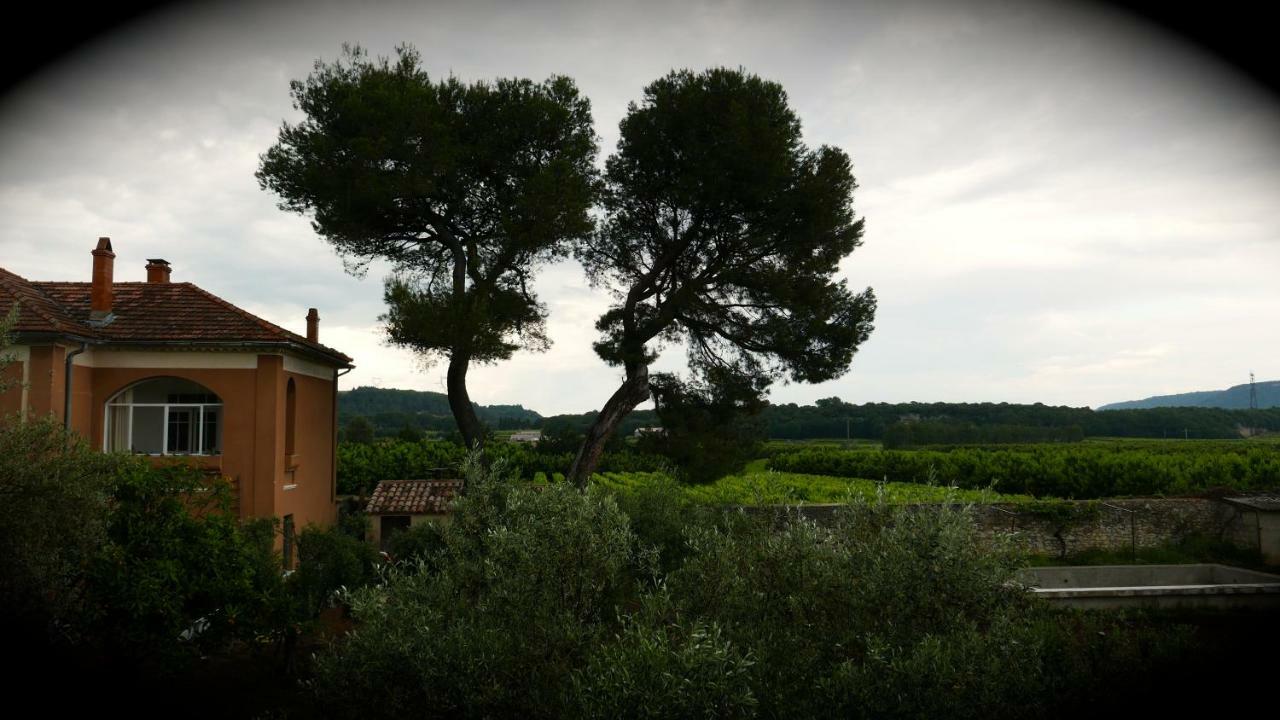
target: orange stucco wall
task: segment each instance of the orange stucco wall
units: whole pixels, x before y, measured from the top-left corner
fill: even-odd
[[[175,377],[193,380],[219,396],[223,404],[222,455],[201,459],[200,465],[217,469],[238,485],[240,514],[244,517],[282,517],[291,513],[298,530],[311,523],[328,525],[337,520],[333,483],[334,458],[333,381],[285,370],[282,355],[258,355],[256,368],[221,368],[73,367],[72,394],[72,429],[86,438],[92,448],[104,448],[106,402],[126,387],[143,380],[160,377]],[[64,360],[67,349],[59,346],[32,346],[29,352],[28,415],[37,416],[52,414],[61,420],[63,410]],[[288,379],[294,380],[296,392],[295,454],[285,457],[285,398]],[[20,410],[21,387],[0,395],[0,413],[8,416]],[[6,377],[22,378],[22,362],[5,367]]]
[[[290,378],[294,381],[296,390],[296,415],[294,468],[285,471],[285,482],[278,486],[276,505],[279,515],[294,514],[296,527],[300,529],[311,523],[326,525],[336,522],[336,505],[334,501],[333,472],[334,455],[332,382],[302,374],[285,372],[285,385]]]
[[[42,416],[51,413],[61,420],[63,411],[62,396],[65,348],[58,346],[32,346],[30,350],[30,357],[28,403],[29,411],[34,415]]]
[[[102,449],[104,442],[105,405],[108,400],[126,387],[142,380],[159,377],[179,377],[197,382],[219,396],[223,403],[223,432],[222,455],[203,464],[217,468],[236,483],[240,493],[239,504],[242,517],[271,516],[270,506],[261,507],[252,503],[253,491],[259,481],[254,472],[255,401],[254,370],[230,369],[111,368],[77,368],[87,371],[91,379],[86,385],[91,387],[91,403],[87,403],[86,414],[91,417],[88,426],[73,424],[75,430],[85,436],[93,447]],[[73,406],[73,422],[81,409]],[[269,474],[265,479],[269,487],[272,478]]]

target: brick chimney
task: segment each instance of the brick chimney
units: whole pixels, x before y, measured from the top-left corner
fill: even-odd
[[[307,331],[306,336],[309,342],[318,343],[319,319],[317,308],[310,308],[306,317],[307,325]]]
[[[171,266],[165,259],[156,259],[149,259],[145,267],[147,272],[147,283],[170,283]]]
[[[106,237],[100,237],[96,246],[92,252],[93,260],[91,291],[91,311],[90,320],[100,322],[105,321],[110,318],[113,302],[113,266],[115,255],[112,249],[110,239]]]

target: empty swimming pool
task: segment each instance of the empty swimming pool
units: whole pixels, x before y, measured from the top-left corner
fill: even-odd
[[[1217,564],[1184,564],[1180,565],[1126,565],[1037,567],[1023,570],[1020,579],[1036,596],[1056,604],[1086,608],[1147,607],[1239,608],[1280,609],[1280,576]]]

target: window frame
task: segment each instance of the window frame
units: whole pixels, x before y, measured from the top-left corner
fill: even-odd
[[[104,452],[112,452],[110,445],[110,436],[113,408],[117,410],[127,410],[127,420],[125,424],[125,453],[155,457],[178,456],[218,457],[222,455],[222,447],[218,448],[216,452],[206,452],[204,447],[206,414],[209,409],[217,409],[225,417],[223,402],[209,403],[175,402],[171,403],[133,402],[122,402],[121,398],[139,386],[153,380],[160,380],[165,378],[149,378],[132,384],[120,390],[104,403],[102,448]],[[134,407],[156,407],[163,408],[160,453],[133,452],[134,418]],[[196,435],[197,452],[169,452],[169,434],[170,414],[172,407],[186,410],[199,409],[195,416],[191,429]],[[214,418],[214,424],[222,422],[221,418]],[[209,391],[210,396],[219,397],[215,392]]]

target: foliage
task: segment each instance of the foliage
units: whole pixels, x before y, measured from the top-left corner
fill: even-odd
[[[583,432],[572,424],[563,420],[549,420],[544,426],[541,432],[541,438],[537,444],[537,448],[540,453],[547,453],[566,454],[575,452],[584,440],[585,436]]]
[[[357,416],[366,416],[383,436],[391,434],[408,423],[425,431],[448,432],[457,428],[446,395],[438,392],[360,386],[350,390],[339,390],[339,424],[345,424]],[[537,413],[518,405],[476,405],[475,410],[480,420],[498,429],[518,429],[538,427],[544,419]]]
[[[459,444],[442,440],[425,440],[414,442],[381,440],[373,444],[341,443],[337,449],[338,477],[338,493],[343,494],[369,494],[380,480],[444,477],[459,477],[460,469],[467,455],[466,450]],[[485,451],[490,460],[502,460],[512,470],[523,477],[531,478],[538,474],[566,473],[573,459],[572,453],[553,451],[559,448],[495,442],[487,446]],[[625,449],[604,456],[601,467],[609,471],[655,471],[666,468],[668,462],[664,457]]]
[[[465,450],[460,446],[446,441],[428,440],[412,443],[384,440],[375,444],[353,443],[340,443],[337,452],[337,480],[339,494],[369,494],[378,481],[389,479],[429,478],[441,474],[455,478],[457,469],[465,457]]]
[[[894,445],[896,433],[910,446],[939,445],[986,445],[1046,442],[1076,442],[1080,436],[1168,439],[1239,439],[1243,427],[1280,432],[1280,408],[1253,410],[1206,408],[1163,408],[1152,410],[1096,411],[1090,409],[1036,404],[982,403],[885,403],[851,404],[836,398],[823,398],[813,405],[767,404],[759,414],[770,439],[883,440]],[[425,430],[448,432],[456,426],[444,395],[411,391],[361,388],[340,392],[340,421],[345,424],[353,415],[367,415],[382,435],[391,435],[409,422]],[[600,414],[596,412],[542,419],[532,411],[509,405],[475,406],[481,419],[499,429],[547,427],[554,419],[584,431]],[[636,410],[619,426],[618,435],[629,436],[639,427],[657,426],[658,420],[653,410]]]
[[[1021,560],[1006,536],[980,542],[966,509],[949,504],[910,508],[856,499],[825,526],[794,516],[722,512],[687,501],[672,480],[660,477],[612,497],[593,488],[582,494],[565,481],[537,487],[514,482],[501,461],[486,470],[473,456],[467,462],[470,492],[457,503],[451,523],[431,527],[431,541],[388,571],[385,583],[348,593],[358,628],[318,656],[311,689],[327,716],[341,717],[926,717],[1015,717],[1046,713],[1152,680],[1185,654],[1192,639],[1184,632],[1119,618],[1066,613],[1038,605],[1012,580]]]
[[[123,459],[94,451],[75,435],[67,436],[60,422],[52,417],[0,422],[0,605],[17,626],[43,636],[47,632],[69,632],[85,609],[83,565],[106,541],[109,486]]]
[[[959,448],[948,451],[845,450],[825,448],[809,448],[773,456],[769,466],[780,471],[846,477],[880,478],[898,482],[923,482],[935,471],[940,481],[963,488],[993,488],[999,492],[1079,499],[1157,494],[1176,495],[1223,487],[1238,490],[1260,490],[1280,487],[1280,454],[1261,444],[1239,442],[1200,444],[1096,444],[1033,446],[999,449]]]
[[[0,395],[21,383],[19,379],[7,377],[4,372],[7,366],[17,358],[9,350],[12,343],[11,333],[16,324],[21,303],[15,301],[4,316],[0,317]]]
[[[728,642],[717,625],[700,619],[679,619],[666,592],[646,597],[641,612],[626,619],[617,637],[601,645],[588,659],[585,668],[574,671],[570,693],[577,706],[574,716],[607,720],[618,718],[754,718],[757,704],[751,684],[753,661]]]
[[[428,561],[444,548],[444,539],[441,525],[433,521],[414,523],[410,528],[394,533],[388,541],[388,552],[391,558],[397,561]]]
[[[742,469],[749,461],[757,456],[763,436],[763,428],[757,418],[761,403],[754,386],[729,375],[704,383],[682,381],[673,375],[661,374],[651,377],[650,387],[664,432],[647,434],[637,443],[638,449],[667,457],[671,460],[683,479],[697,483],[709,482]],[[707,371],[714,376],[722,376],[718,370]]]
[[[603,337],[594,346],[602,360],[625,369],[625,380],[604,407],[569,475],[582,486],[596,468],[600,446],[630,411],[649,397],[648,365],[656,358],[655,344],[684,341],[692,374],[698,382],[748,391],[757,399],[775,378],[818,383],[845,373],[858,346],[869,336],[876,301],[870,289],[855,294],[836,275],[838,264],[860,244],[863,225],[851,209],[855,183],[846,153],[826,145],[812,150],[802,143],[800,125],[781,86],[740,70],[718,68],[699,73],[676,70],[645,87],[643,101],[630,105],[621,125],[617,151],[606,161],[603,227],[576,251],[592,283],[611,289],[615,301],[596,323]]]
[[[125,463],[111,481],[111,510],[107,519],[105,545],[93,555],[86,572],[90,608],[89,633],[115,657],[156,660],[163,657],[186,656],[221,645],[234,637],[268,631],[280,588],[279,560],[272,551],[273,534],[268,520],[243,528],[229,512],[230,490],[223,480],[210,480],[201,471],[180,463],[154,468],[141,459]]]
[[[372,584],[378,580],[377,566],[379,561],[379,554],[372,544],[351,536],[340,528],[324,528],[309,526],[297,535],[298,562],[295,570],[289,577],[289,592],[297,603],[297,610],[303,619],[314,618],[321,609],[328,605],[336,591],[357,588]]]
[[[412,443],[421,441],[424,437],[423,431],[413,425],[407,424],[396,433],[396,437],[399,441]]]
[[[926,421],[922,422],[897,422],[885,430],[882,440],[885,449],[897,449],[909,447],[944,444],[990,444],[1068,442],[1081,442],[1085,436],[1079,425],[1063,426],[1030,426],[995,424],[991,425],[977,425],[969,423]]]
[[[482,442],[481,425],[465,388],[468,364],[506,359],[519,349],[546,349],[545,308],[530,288],[537,266],[568,253],[568,245],[592,231],[590,209],[596,194],[595,141],[589,104],[569,78],[558,75],[538,84],[521,78],[466,84],[454,77],[432,82],[413,48],[400,46],[395,59],[372,60],[359,48],[344,47],[344,58],[330,64],[318,62],[307,80],[290,83],[294,105],[307,116],[300,124],[282,126],[277,143],[262,156],[257,176],[262,186],[280,196],[282,209],[312,215],[314,228],[360,271],[372,260],[388,260],[394,269],[384,288],[388,339],[427,358],[447,357],[450,408],[469,448]]]
[[[828,527],[793,519],[777,530],[768,525],[738,526],[733,533],[712,526],[690,531],[691,557],[667,579],[675,603],[687,616],[713,618],[723,629],[726,638],[758,660],[754,685],[762,715],[825,716],[829,699],[813,692],[814,682],[845,662],[860,663],[886,649],[909,648],[974,624],[986,624],[1018,610],[1027,598],[1006,584],[1019,563],[1010,546],[983,547],[977,542],[966,513],[941,506],[934,510],[902,510],[887,506],[856,503],[838,516],[835,526]]]
[[[869,480],[757,470],[750,470],[739,475],[727,476],[711,484],[691,485],[677,483],[665,474],[637,472],[626,473],[610,472],[593,475],[593,485],[613,490],[624,496],[639,494],[661,493],[679,497],[682,502],[718,506],[753,506],[844,503],[857,498],[868,501],[881,500],[891,504],[936,503],[949,501],[976,503],[1025,503],[1031,500],[1030,496],[1003,494],[986,489],[966,490],[916,483],[885,483]]]
[[[912,438],[912,444],[941,443],[1003,443],[1074,440],[1078,431],[1087,437],[1121,437],[1217,439],[1239,438],[1241,427],[1280,430],[1280,408],[1245,410],[1189,407],[1095,411],[1086,407],[1047,406],[1042,404],[978,403],[880,403],[852,404],[835,397],[819,399],[814,405],[771,404],[761,413],[771,439],[856,438],[881,440],[896,424],[907,423],[920,438]]]
[[[0,605],[20,629],[10,643],[56,654],[71,648],[86,649],[126,665],[144,664],[165,674],[184,667],[181,661],[259,637],[283,637],[294,628],[313,619],[332,589],[371,581],[372,548],[337,531],[305,530],[299,539],[300,564],[288,583],[282,582],[280,559],[274,551],[275,527],[269,519],[241,523],[231,511],[232,490],[225,482],[181,461],[154,468],[148,459],[95,452],[50,417],[0,424],[0,580]]]
[[[372,443],[374,439],[374,426],[368,419],[363,416],[357,416],[350,421],[344,429],[346,442],[368,445]]]
[[[686,490],[687,486],[678,483],[666,475],[654,473],[616,473],[593,477],[593,486],[608,489],[614,493],[617,504],[629,517],[632,530],[641,544],[657,552],[657,561],[663,570],[671,570],[678,566],[686,556],[688,551],[685,534],[686,528],[707,522],[711,516],[708,508],[691,500]]]
[[[539,490],[503,482],[502,462],[487,470],[472,462],[468,474],[469,493],[456,503],[451,522],[441,529],[441,547],[428,558],[393,569],[384,585],[353,592],[350,602],[361,629],[317,660],[313,688],[331,717],[399,717],[411,714],[431,717],[552,716],[563,701],[560,688],[598,638],[602,622],[611,616],[636,558],[627,519],[606,493],[583,494],[562,483]]]

